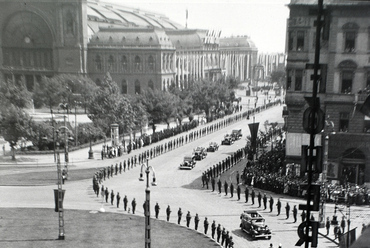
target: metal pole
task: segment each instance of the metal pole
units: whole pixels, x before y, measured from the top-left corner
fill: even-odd
[[[78,134],[77,129],[77,103],[75,103],[75,146],[79,145],[78,144],[78,140],[77,136],[78,138],[77,132]]]
[[[59,132],[57,129],[56,133],[57,147],[57,164],[58,184],[58,198],[57,202],[58,208],[58,217],[59,229],[59,233],[58,240],[63,240],[65,239],[64,230],[64,212],[62,203],[63,199],[62,181],[61,168],[60,160],[59,147],[58,139],[59,137]]]
[[[147,183],[145,193],[146,191],[146,202],[145,227],[145,248],[150,248],[151,246],[151,233],[150,214],[150,197],[149,178],[149,174],[148,159],[147,161],[146,176],[147,181],[146,181]]]
[[[347,226],[348,226],[347,233],[347,238],[346,247],[349,248],[350,246],[349,237],[350,239],[350,206],[348,201],[348,207],[347,205],[348,209],[348,213]]]

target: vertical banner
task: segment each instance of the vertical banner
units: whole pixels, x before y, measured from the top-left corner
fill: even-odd
[[[256,147],[257,143],[256,145],[258,131],[259,127],[259,123],[250,123],[252,124],[248,124],[250,129],[251,137],[251,147],[254,153],[256,152]]]

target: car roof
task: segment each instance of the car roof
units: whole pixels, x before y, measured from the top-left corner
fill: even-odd
[[[187,155],[189,156],[184,156],[184,159],[193,159],[194,157],[194,155]]]

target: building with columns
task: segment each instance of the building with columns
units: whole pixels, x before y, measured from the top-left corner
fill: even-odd
[[[192,81],[204,79],[213,80],[230,75],[237,77],[242,81],[248,81],[253,80],[254,70],[257,60],[257,49],[249,37],[241,37],[221,38],[221,32],[212,30],[188,29],[170,20],[164,15],[148,11],[92,0],[0,0],[0,70],[5,79],[17,81],[24,79],[29,90],[33,89],[33,84],[44,76],[51,77],[60,73],[85,75],[97,82],[103,80],[106,73],[110,73],[113,80],[117,82],[123,94],[136,94],[148,88],[166,90],[171,84],[180,87],[187,87]]]
[[[318,95],[320,99],[321,108],[325,113],[326,126],[322,133],[316,135],[315,143],[324,147],[324,153],[327,178],[343,183],[359,184],[370,183],[370,118],[359,111],[370,92],[370,20],[369,16],[370,8],[370,1],[333,1],[329,0],[324,2],[323,28],[321,34],[320,47],[320,74],[321,78],[318,87]],[[303,113],[308,106],[304,98],[312,96],[312,85],[311,76],[314,72],[308,64],[314,64],[316,29],[315,25],[317,9],[317,0],[291,0],[289,5],[290,13],[287,25],[287,38],[286,42],[287,58],[287,82],[286,103],[289,114],[287,121],[286,157],[288,163],[301,164],[301,146],[309,144],[309,135],[304,132],[302,125]]]

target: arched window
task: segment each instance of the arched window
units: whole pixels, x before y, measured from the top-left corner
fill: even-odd
[[[141,92],[141,88],[140,83],[137,79],[135,82],[135,94],[140,94]]]
[[[121,58],[121,68],[122,72],[128,72],[128,61],[126,56],[124,54]]]
[[[113,55],[110,55],[108,59],[108,71],[113,72],[115,71],[115,61]]]
[[[150,55],[148,59],[148,69],[149,71],[153,71],[155,70],[155,66],[154,59],[152,55]]]
[[[123,94],[127,94],[128,92],[128,87],[127,80],[123,79],[122,81],[121,88],[121,93]]]
[[[152,80],[149,80],[148,84],[148,88],[152,89],[153,91],[154,89],[154,84]]]
[[[134,63],[135,72],[139,72],[142,71],[142,64],[141,60],[139,56],[135,56]]]
[[[100,55],[96,55],[95,58],[95,67],[97,71],[102,71],[102,62],[101,57]]]

